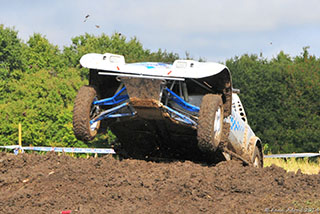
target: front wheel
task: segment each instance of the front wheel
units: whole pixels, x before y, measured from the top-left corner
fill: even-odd
[[[197,133],[198,145],[200,149],[205,152],[215,152],[218,147],[222,137],[223,123],[223,106],[222,99],[220,95],[212,94],[206,94],[202,99],[199,114],[198,126]]]
[[[98,100],[97,92],[93,87],[89,86],[82,86],[79,90],[77,95],[75,101],[73,112],[73,127],[74,133],[77,139],[85,141],[90,141],[94,139],[97,133],[100,126],[100,121],[95,122],[92,124],[89,122],[98,115],[100,111],[99,105],[93,105],[93,101]]]

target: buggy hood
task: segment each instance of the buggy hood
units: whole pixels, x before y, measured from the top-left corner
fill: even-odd
[[[223,71],[228,69],[226,66],[218,63],[210,62],[200,62],[192,60],[176,60],[173,64],[169,64],[156,62],[126,63],[124,56],[107,53],[104,54],[90,53],[83,56],[80,60],[80,65],[86,68],[99,70],[99,75],[107,75],[120,76],[142,78],[165,79],[183,80],[186,78],[192,78],[196,79],[208,77],[218,74]]]

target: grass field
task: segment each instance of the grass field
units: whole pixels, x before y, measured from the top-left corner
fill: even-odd
[[[316,159],[313,158],[312,160],[307,158],[289,158],[285,160],[286,159],[280,158],[265,158],[264,161],[264,167],[267,167],[273,165],[271,164],[275,164],[275,165],[283,168],[287,171],[291,171],[296,172],[300,169],[302,173],[307,174],[316,174],[320,173],[320,158]]]

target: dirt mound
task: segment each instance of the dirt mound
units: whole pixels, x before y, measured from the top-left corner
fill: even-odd
[[[77,159],[64,155],[50,154],[44,155],[30,154],[14,155],[0,152],[0,213],[60,213],[65,210],[70,210],[74,213],[212,213],[243,213],[288,212],[297,213],[307,211],[320,212],[320,175],[310,175],[287,173],[282,169],[274,166],[261,169],[246,167],[235,161],[223,162],[215,166],[205,166],[191,162],[178,162],[160,163],[137,160],[127,160],[119,161],[107,156],[101,158]]]

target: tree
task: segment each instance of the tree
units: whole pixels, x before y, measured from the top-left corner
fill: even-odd
[[[22,54],[23,52],[23,44],[19,38],[17,36],[18,32],[13,29],[9,28],[6,28],[2,25],[0,25],[0,78],[7,78],[10,76],[10,72],[11,72],[16,69],[24,69],[24,59]]]
[[[7,98],[6,103],[0,104],[0,120],[7,121],[0,124],[0,142],[16,142],[17,138],[17,125],[20,121],[23,126],[23,142],[26,146],[30,144],[37,145],[50,146],[54,145],[67,146],[72,146],[79,141],[72,134],[72,116],[73,100],[79,87],[85,84],[80,78],[79,71],[73,69],[69,69],[63,74],[52,75],[47,70],[41,70],[32,74],[24,73],[20,80],[11,79],[7,84],[11,90],[10,96]]]
[[[24,45],[21,41],[17,36],[18,32],[10,28],[6,28],[2,25],[0,25],[0,103],[5,103],[5,97],[10,93],[10,89],[7,86],[8,81],[12,78],[19,79],[21,75],[21,70],[25,70],[25,58],[23,57],[23,53]]]
[[[308,54],[307,49],[304,48],[303,54],[292,59],[281,51],[277,57],[269,61],[254,55],[245,55],[228,60],[226,63],[232,72],[234,87],[240,88],[242,92],[240,96],[246,109],[250,124],[255,132],[270,149],[273,153],[284,152],[316,152],[320,149],[319,141],[320,131],[318,127],[320,126],[320,104],[319,100],[320,88],[320,60],[315,57]]]
[[[25,50],[25,55],[28,67],[31,72],[37,71],[42,69],[46,69],[51,71],[53,73],[57,72],[61,72],[66,66],[65,63],[64,58],[58,47],[58,46],[53,45],[43,36],[40,34],[36,33],[31,36],[27,42],[27,47]]]

